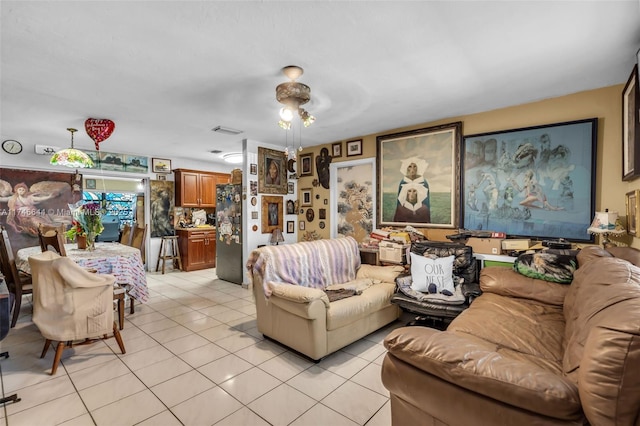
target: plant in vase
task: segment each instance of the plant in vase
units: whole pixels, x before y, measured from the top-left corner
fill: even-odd
[[[103,213],[99,203],[92,202],[86,203],[81,201],[70,206],[73,218],[73,224],[71,229],[67,233],[68,238],[70,233],[75,235],[85,235],[87,242],[87,250],[95,250],[95,238],[104,231],[101,218]]]
[[[78,249],[86,249],[86,232],[82,226],[81,223],[74,219],[73,218],[71,229],[67,230],[65,234],[68,240],[77,242]]]

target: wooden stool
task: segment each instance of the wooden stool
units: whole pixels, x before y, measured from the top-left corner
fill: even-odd
[[[156,268],[157,273],[161,259],[162,261],[162,274],[166,273],[165,272],[165,268],[166,260],[172,260],[172,265],[175,270],[176,266],[176,259],[177,261],[178,269],[182,271],[182,264],[178,244],[178,236],[163,236],[161,242]],[[166,253],[169,251],[169,254]]]

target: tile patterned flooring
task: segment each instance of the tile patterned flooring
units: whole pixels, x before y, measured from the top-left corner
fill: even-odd
[[[126,324],[122,333],[127,353],[121,355],[114,338],[65,350],[56,376],[49,375],[54,353],[51,348],[44,359],[39,358],[44,341],[31,319],[30,295],[25,297],[18,323],[0,344],[1,351],[9,351],[9,358],[0,361],[5,396],[17,392],[22,401],[0,407],[0,422],[13,426],[59,424],[71,426],[98,425],[293,425],[352,425],[387,426],[391,424],[389,395],[380,380],[380,370],[385,351],[382,342],[389,331],[406,323],[404,318],[352,344],[316,363],[310,361],[263,337],[256,329],[255,308],[250,291],[238,285],[217,279],[214,269],[191,272],[147,273],[151,299],[146,305],[136,304],[136,313],[126,315]]]

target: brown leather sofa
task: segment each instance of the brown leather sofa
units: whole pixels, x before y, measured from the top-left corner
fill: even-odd
[[[587,247],[578,254],[578,267],[570,286],[525,277],[508,268],[490,267],[481,270],[480,283],[483,293],[443,331],[422,327],[405,327],[392,331],[384,341],[388,351],[382,366],[382,381],[390,393],[393,425],[640,425],[640,267],[640,252],[630,248],[603,249],[598,247]]]

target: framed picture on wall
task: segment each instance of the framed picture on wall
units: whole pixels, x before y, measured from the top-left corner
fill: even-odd
[[[356,140],[352,141],[346,142],[346,152],[347,157],[351,156],[355,156],[362,155],[362,140]]]
[[[332,146],[332,156],[333,158],[337,158],[342,157],[342,143],[340,142],[336,143],[333,143]]]
[[[329,211],[330,237],[335,239],[339,236],[351,236],[360,242],[368,238],[376,223],[376,158],[368,158],[334,163],[330,165],[330,207]],[[326,219],[326,209],[320,208],[318,217],[322,220]],[[324,205],[328,205],[328,200],[324,198]]]
[[[283,198],[276,196],[263,196],[262,199],[262,233],[272,233],[274,229],[279,228],[282,232],[283,228]]]
[[[287,233],[294,233],[295,231],[295,221],[287,221]]]
[[[260,193],[277,194],[286,194],[287,190],[286,157],[284,152],[260,147],[258,147],[258,190]]]
[[[171,171],[171,160],[167,159],[157,158],[152,158],[152,172],[157,173],[170,173]]]
[[[306,189],[301,189],[301,206],[304,207],[311,207],[313,203],[312,188],[304,188]]]
[[[438,228],[454,228],[458,227],[459,213],[460,150],[462,138],[462,122],[456,122],[448,124],[377,137],[378,147],[377,155],[378,165],[378,197],[379,213],[377,217],[380,225],[425,227]]]
[[[623,173],[622,180],[627,181],[635,179],[640,175],[640,116],[638,73],[638,65],[636,64],[623,90],[622,97],[622,120],[623,162]]]
[[[541,240],[546,239],[565,238],[572,241],[593,241],[593,237],[587,231],[595,212],[595,177],[597,130],[598,118],[593,118],[575,121],[558,123],[465,136],[463,144],[463,180],[461,184],[462,228],[473,230],[481,229],[502,232],[512,236]]]
[[[301,155],[299,156],[300,160],[300,165],[301,169],[300,172],[300,176],[312,176],[313,174],[313,153],[309,153],[307,154]]]
[[[627,228],[627,232],[629,235],[638,236],[638,219],[640,216],[639,206],[640,190],[636,190],[626,193],[626,200]]]

